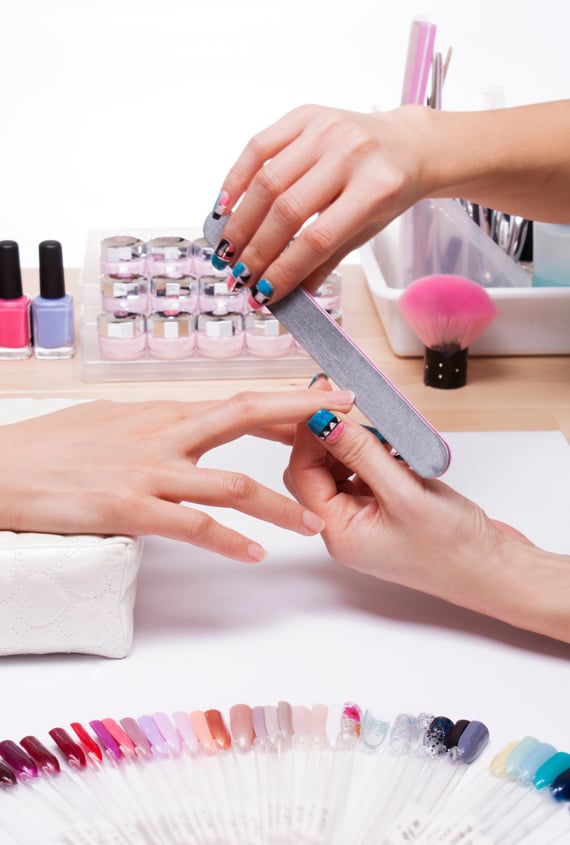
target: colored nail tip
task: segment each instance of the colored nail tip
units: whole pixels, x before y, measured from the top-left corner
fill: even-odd
[[[84,726],[77,722],[72,722],[70,726],[87,752],[95,757],[99,762],[103,762],[103,754],[100,747],[91,736],[84,727]]]
[[[264,715],[265,725],[268,737],[272,742],[276,742],[279,738],[280,734],[279,718],[278,709],[275,705],[264,706]]]
[[[0,761],[0,788],[12,787],[17,785],[18,782],[16,776],[12,770],[7,766]]]
[[[152,717],[159,731],[167,745],[170,752],[176,756],[180,754],[182,750],[182,740],[174,724],[166,713],[160,711],[152,714]]]
[[[109,718],[105,718],[101,720],[103,724],[118,745],[123,756],[133,755],[136,751],[135,745],[134,744],[128,735],[114,719]]]
[[[372,433],[383,445],[388,443],[387,439],[383,436],[379,430],[373,426],[369,425],[362,424],[362,427]]]
[[[454,752],[453,757],[457,763],[469,764],[479,757],[482,752],[489,742],[489,730],[485,724],[476,720],[471,720],[463,731],[460,736],[456,746],[452,751]]]
[[[165,741],[152,716],[145,714],[137,718],[139,726],[150,744],[152,751],[160,756],[164,757],[169,756],[169,750]]]
[[[327,738],[327,722],[329,709],[327,705],[316,703],[311,709],[311,734],[316,738]]]
[[[453,728],[444,738],[443,742],[444,746],[448,751],[456,747],[460,738],[467,727],[470,721],[465,719],[461,719],[456,722],[455,723]]]
[[[570,802],[570,767],[559,773],[550,786],[550,791],[553,798],[558,801]]]
[[[345,738],[352,738],[356,739],[360,737],[361,733],[362,712],[360,707],[356,704],[352,702],[346,702],[343,707],[340,720],[340,729],[341,735]]]
[[[0,742],[0,755],[8,767],[18,776],[24,780],[37,777],[39,773],[37,765],[30,755],[26,751],[11,740],[4,740]]]
[[[384,741],[388,733],[389,727],[389,722],[378,719],[367,709],[362,717],[361,728],[361,740],[365,747],[371,750],[377,749]]]
[[[416,728],[417,722],[416,717],[410,714],[401,713],[397,715],[390,732],[389,741],[390,748],[396,753],[401,754],[406,753],[410,750],[412,743],[412,735]]]
[[[214,253],[210,259],[212,265],[218,270],[225,270],[229,264],[229,260],[225,260],[221,258]]]
[[[93,720],[88,723],[97,737],[104,747],[107,753],[113,758],[118,761],[123,757],[119,746],[106,727],[101,720]]]
[[[216,709],[210,709],[205,711],[206,721],[211,734],[217,747],[222,750],[228,750],[231,746],[231,737],[224,720],[221,712]]]
[[[566,769],[570,767],[570,754],[566,752],[558,752],[539,767],[533,780],[535,788],[539,790],[549,786],[556,778],[560,774]]]
[[[446,716],[440,716],[434,718],[426,730],[423,742],[424,750],[428,756],[437,756],[445,752],[444,740],[453,728],[454,722]]]
[[[176,711],[173,715],[173,720],[185,746],[191,754],[196,754],[199,750],[199,742],[190,720],[189,715],[184,711]]]
[[[152,756],[152,747],[146,736],[135,719],[132,717],[124,717],[119,723],[133,743],[137,754],[146,757]]]
[[[58,760],[43,744],[37,737],[29,735],[20,739],[20,744],[24,750],[34,761],[40,770],[45,774],[57,774],[60,770],[60,765]]]
[[[311,379],[308,385],[308,389],[311,389],[316,383],[318,381],[321,379],[327,380],[327,384],[329,381],[328,376],[323,372],[317,372]]]
[[[539,767],[553,756],[558,751],[555,747],[547,743],[542,743],[527,755],[521,763],[519,773],[519,780],[523,785],[531,784]]]
[[[292,705],[288,702],[283,700],[277,702],[278,717],[280,734],[282,738],[286,739],[292,736],[293,731],[292,722]]]
[[[216,752],[216,744],[209,728],[205,713],[204,711],[192,711],[189,715],[200,745],[200,749],[209,754]]]
[[[489,765],[489,770],[492,775],[499,778],[504,778],[506,775],[506,770],[505,768],[508,757],[512,750],[519,744],[519,740],[514,740],[509,743],[497,754],[493,757]]]
[[[295,705],[292,709],[292,722],[294,735],[298,737],[307,737],[311,735],[311,711],[306,705]]]
[[[230,729],[233,740],[233,744],[241,751],[248,751],[252,746],[255,736],[253,725],[253,718],[252,709],[249,705],[243,704],[232,705],[229,712],[230,720]]]
[[[540,744],[538,739],[532,736],[526,736],[521,740],[508,756],[505,762],[505,775],[513,779],[518,779],[520,772],[520,767],[526,756],[537,748]]]
[[[308,420],[307,424],[310,431],[322,440],[328,440],[331,436],[337,427],[341,426],[341,421],[331,412],[325,409],[320,409]]]
[[[48,732],[49,734],[65,757],[69,765],[75,768],[85,768],[87,764],[87,759],[83,750],[69,735],[65,729],[61,728],[53,728]]]

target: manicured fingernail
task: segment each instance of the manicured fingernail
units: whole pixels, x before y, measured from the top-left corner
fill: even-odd
[[[225,269],[235,254],[235,246],[228,239],[222,238],[218,244],[211,258],[211,262],[214,267],[219,270]]]
[[[267,279],[261,279],[251,287],[248,296],[248,304],[253,310],[257,310],[268,302],[271,298],[273,294],[273,287]]]
[[[316,383],[318,381],[322,379],[326,381],[328,384],[329,380],[328,377],[325,373],[321,372],[317,372],[312,378],[309,383],[308,388],[309,389],[311,389]]]
[[[322,532],[326,526],[326,524],[324,520],[315,514],[309,511],[304,511],[302,518],[303,523],[307,529],[316,534]]]
[[[234,280],[233,285],[233,289],[240,289],[246,286],[251,278],[251,273],[245,263],[240,261],[235,266],[232,271],[232,276]]]
[[[324,409],[320,409],[310,418],[307,424],[309,428],[317,437],[330,443],[334,443],[340,436],[344,430],[345,424],[338,419],[334,414],[329,411]]]
[[[214,219],[218,219],[225,214],[229,206],[229,194],[225,191],[221,191],[218,196],[215,203],[213,210],[212,215]]]
[[[248,554],[252,561],[259,562],[263,561],[267,555],[267,554],[264,548],[258,544],[250,543],[247,548]]]
[[[328,392],[327,399],[335,405],[353,407],[355,396],[353,391],[345,390],[335,390]]]

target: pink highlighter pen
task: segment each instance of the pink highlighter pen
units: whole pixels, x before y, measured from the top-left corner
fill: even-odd
[[[30,298],[23,294],[18,244],[13,240],[0,241],[0,359],[24,359],[30,357],[32,353],[32,349],[30,325]]]

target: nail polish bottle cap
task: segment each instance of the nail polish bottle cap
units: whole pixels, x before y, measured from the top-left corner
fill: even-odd
[[[18,243],[14,241],[8,240],[0,241],[0,298],[8,300],[20,298],[23,294]]]
[[[39,272],[40,292],[41,296],[47,299],[59,299],[65,296],[65,284],[61,243],[54,240],[47,240],[39,243]]]

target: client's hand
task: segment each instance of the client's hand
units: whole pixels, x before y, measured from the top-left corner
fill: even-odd
[[[104,401],[88,403],[0,428],[2,467],[0,478],[0,527],[6,530],[57,533],[131,534],[136,535],[155,534],[182,540],[241,561],[260,561],[265,550],[242,534],[225,527],[200,510],[179,505],[183,502],[232,508],[309,536],[323,529],[322,520],[296,503],[241,474],[197,467],[199,460],[208,450],[248,433],[291,442],[292,424],[307,419],[321,406],[349,411],[354,398],[350,392],[299,391],[272,393],[241,393],[228,400],[191,403],[158,401],[122,404]]]
[[[570,642],[570,558],[540,550],[514,528],[489,519],[482,509],[439,480],[420,478],[397,458],[371,432],[349,420],[334,422],[327,413],[315,416],[307,425],[300,425],[284,482],[293,495],[327,522],[322,536],[332,557],[343,564],[367,574],[416,589],[525,628]],[[314,436],[322,430],[329,437]]]

